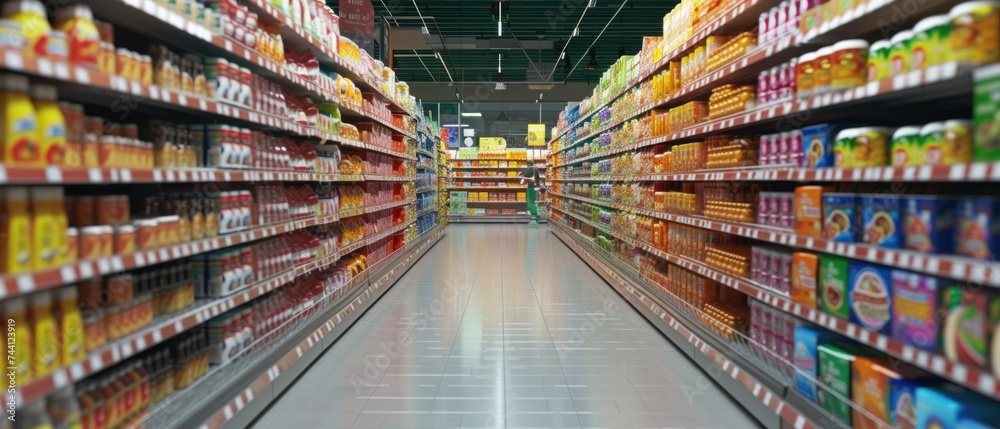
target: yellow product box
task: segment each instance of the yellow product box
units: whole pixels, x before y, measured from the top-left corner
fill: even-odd
[[[476,192],[469,192],[468,197],[468,201],[479,201],[478,193]]]
[[[489,193],[487,192],[480,192],[479,195],[479,201],[489,201]]]
[[[517,195],[517,201],[522,202],[526,201],[526,193],[524,192],[518,192]]]

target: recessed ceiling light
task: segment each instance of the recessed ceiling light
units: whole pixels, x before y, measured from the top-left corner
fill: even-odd
[[[479,112],[463,112],[462,111],[461,116],[466,117],[482,117],[482,114]]]

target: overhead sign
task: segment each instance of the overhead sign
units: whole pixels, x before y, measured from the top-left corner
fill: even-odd
[[[545,124],[528,124],[527,146],[545,146],[547,142],[545,138],[546,126]]]
[[[507,143],[505,139],[500,137],[480,137],[479,142],[479,148],[480,152],[491,153],[498,153],[506,151]]]
[[[341,35],[348,38],[358,45],[360,49],[366,51],[373,57],[375,57],[374,47],[375,29],[375,20],[374,9],[371,0],[342,0],[340,3],[341,10],[340,17],[340,27]]]

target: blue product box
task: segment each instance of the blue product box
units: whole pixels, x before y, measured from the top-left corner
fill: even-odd
[[[828,343],[834,340],[835,336],[827,332],[812,327],[800,326],[794,329],[793,363],[796,369],[795,380],[795,388],[806,398],[814,402],[818,400],[816,384],[811,380],[817,380],[819,363],[818,347],[822,344]]]
[[[836,139],[836,134],[845,127],[841,124],[830,124],[828,123],[809,126],[802,129],[802,136],[803,166],[807,168],[821,168],[834,166],[834,155],[833,146]]]
[[[988,198],[969,198],[958,202],[958,215],[956,253],[960,255],[986,260],[994,260],[1000,253],[1000,199]]]
[[[904,216],[905,234],[905,248],[929,254],[954,254],[954,241],[957,219],[956,212],[957,200],[951,198],[932,196],[915,196],[906,199]]]
[[[892,269],[873,264],[853,261],[849,265],[848,301],[850,314],[850,321],[861,326],[866,329],[886,335],[891,335],[892,301],[891,283],[892,279]]]
[[[946,385],[938,387],[919,387],[916,391],[917,417],[917,428],[956,429],[962,427],[960,422],[995,422],[1000,421],[1000,408],[996,407],[994,403],[968,391],[964,391],[956,387]]]
[[[857,207],[858,198],[855,194],[839,193],[824,193],[823,198],[824,222],[823,237],[836,242],[851,243],[857,242],[861,234],[861,229]]]
[[[902,202],[899,196],[887,193],[885,194],[865,194],[860,197],[862,210],[863,243],[885,248],[898,249],[902,248],[904,241],[902,218]]]

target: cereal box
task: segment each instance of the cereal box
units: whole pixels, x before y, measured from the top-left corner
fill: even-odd
[[[857,347],[840,343],[836,344],[823,344],[818,347],[819,363],[819,379],[828,389],[821,389],[817,392],[818,402],[823,408],[850,426],[852,422],[852,410],[850,403],[852,397],[853,363],[859,357],[872,356],[873,352]]]
[[[888,335],[890,335],[892,298],[891,293],[891,269],[873,264],[851,261],[849,265],[849,275],[850,279],[848,292],[850,311],[850,320],[868,330]]]
[[[863,242],[867,244],[887,248],[899,249],[903,244],[903,233],[901,221],[901,201],[897,195],[889,194],[866,194],[861,196],[863,235]]]
[[[892,294],[893,298],[892,311],[892,337],[918,348],[933,352],[937,351],[938,331],[938,325],[936,319],[939,292],[937,278],[900,270],[892,270]]]
[[[819,278],[818,289],[819,309],[825,313],[845,320],[850,318],[848,300],[848,283],[849,279],[848,260],[840,256],[827,254],[820,254],[819,259]]]
[[[817,402],[817,387],[813,381],[819,379],[818,366],[818,346],[829,342],[835,337],[828,332],[812,327],[801,326],[794,329],[794,345],[792,355],[792,362],[796,369],[795,380],[796,390],[809,400]]]
[[[1000,409],[992,402],[975,394],[950,385],[942,385],[933,387],[921,387],[916,389],[917,423],[917,428],[939,428],[943,429],[960,428],[959,422],[963,420],[976,420],[995,423],[1000,420]]]
[[[822,236],[823,228],[823,213],[822,202],[823,188],[818,186],[801,186],[796,188],[795,193],[795,207],[794,211],[795,219],[795,232],[801,234],[809,236],[818,237]]]
[[[857,241],[861,231],[857,208],[857,196],[853,194],[839,193],[825,193],[822,198],[824,215],[823,230],[823,237],[836,242],[853,243]]]
[[[816,308],[817,303],[816,294],[817,288],[818,258],[816,255],[804,252],[795,252],[792,256],[791,281],[791,299],[810,308]]]
[[[954,254],[954,240],[956,229],[956,200],[951,198],[931,196],[915,196],[906,199],[904,216],[905,234],[905,248],[925,253],[940,254]]]
[[[979,259],[990,260],[994,259],[996,255],[1000,254],[1000,200],[992,198],[969,198],[958,202],[958,210],[956,253],[961,255]]]

